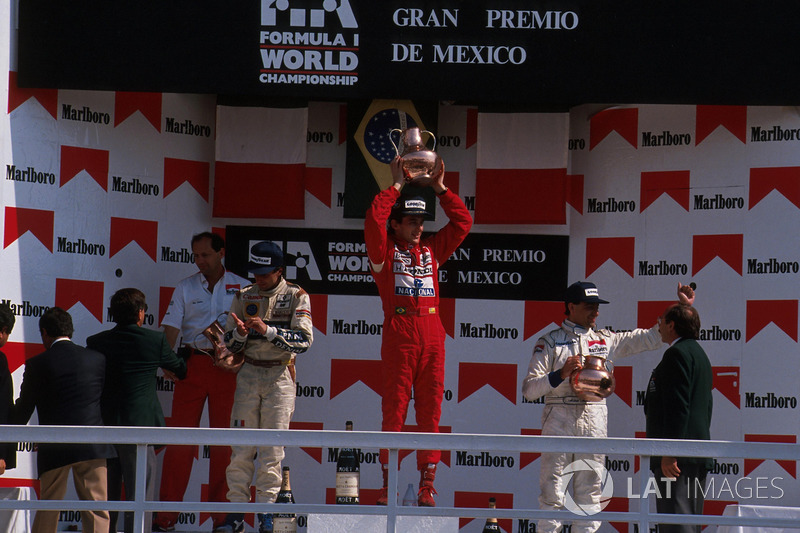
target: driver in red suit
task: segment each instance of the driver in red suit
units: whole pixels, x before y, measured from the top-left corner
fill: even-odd
[[[422,237],[424,221],[428,218],[425,199],[419,196],[401,196],[400,192],[405,182],[400,160],[396,158],[391,164],[393,185],[377,194],[366,214],[365,237],[370,266],[381,297],[384,316],[381,356],[383,394],[382,401],[382,431],[400,431],[405,421],[413,387],[415,402],[416,422],[420,431],[438,433],[444,384],[445,334],[439,315],[438,269],[462,242],[471,228],[472,220],[467,208],[457,195],[444,186],[444,165],[440,167],[429,182],[450,222],[434,235]],[[421,474],[418,501],[420,506],[435,506],[433,483],[440,454],[439,450],[419,450],[417,454],[417,464]],[[380,450],[384,485],[377,504],[387,505],[388,451]]]

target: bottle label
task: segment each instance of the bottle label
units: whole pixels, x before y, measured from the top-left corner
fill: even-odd
[[[336,477],[336,497],[359,497],[359,486],[360,476],[358,472],[337,472]]]
[[[297,529],[296,516],[292,514],[275,514],[273,517],[273,533],[296,533]]]

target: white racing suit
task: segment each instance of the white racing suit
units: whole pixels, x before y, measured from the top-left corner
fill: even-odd
[[[225,335],[226,346],[233,353],[243,352],[245,361],[237,375],[234,403],[231,415],[231,427],[271,429],[288,429],[295,406],[294,354],[305,352],[313,342],[312,321],[309,295],[300,287],[281,278],[280,284],[268,291],[260,291],[257,285],[250,285],[237,293],[230,310],[243,321],[259,315],[268,326],[266,335],[261,335],[251,329],[246,337],[239,335],[234,318],[229,315]],[[283,446],[232,446],[231,460],[226,472],[228,488],[228,500],[232,502],[249,502],[251,482],[256,471],[256,503],[271,503],[275,501],[282,479],[281,464],[284,454]],[[256,454],[258,466],[256,470],[253,459]]]
[[[587,329],[565,320],[560,328],[551,331],[537,341],[522,388],[523,396],[530,401],[545,396],[545,406],[542,418],[542,435],[607,437],[607,410],[605,400],[597,402],[584,402],[575,395],[568,380],[560,381],[560,371],[569,356],[576,355],[593,355],[614,360],[641,352],[660,348],[662,341],[656,325],[649,330],[639,329],[623,333],[615,333],[605,329],[597,330]],[[564,479],[563,471],[571,462],[588,459],[604,465],[605,454],[542,453],[540,469],[540,509],[565,510],[565,493],[570,478]],[[591,514],[600,511],[601,481],[598,471],[590,470],[577,470],[572,474],[574,502]],[[595,531],[602,525],[600,521],[574,521],[572,527],[573,533]],[[557,519],[540,520],[537,529],[539,533],[556,532],[562,524]]]

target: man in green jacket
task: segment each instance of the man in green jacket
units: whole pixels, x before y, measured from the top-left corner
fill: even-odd
[[[142,327],[147,309],[145,296],[139,289],[125,288],[117,291],[110,300],[110,312],[116,327],[87,338],[87,346],[106,355],[106,380],[101,405],[104,424],[111,426],[145,426],[164,427],[166,422],[157,395],[157,369],[162,368],[166,377],[181,379],[186,375],[186,362],[175,354],[169,345],[163,332]],[[135,492],[136,448],[134,444],[116,445],[119,460],[117,464],[108,463],[108,500],[119,499],[123,481],[127,500],[133,500]],[[155,482],[157,465],[153,446],[148,446],[146,490],[146,499],[155,500]],[[125,532],[130,533],[133,528],[133,513],[125,513]],[[150,530],[151,514],[148,512],[145,527]],[[112,527],[116,522],[116,513],[112,513]]]
[[[712,369],[708,357],[697,341],[700,330],[700,320],[696,309],[690,305],[676,304],[668,307],[663,316],[659,318],[659,329],[663,341],[670,345],[652,374],[647,388],[644,408],[646,416],[646,434],[648,438],[709,440],[712,411]],[[656,504],[658,513],[702,515],[706,476],[713,463],[712,458],[680,457],[651,457],[651,467],[659,490]],[[681,525],[659,524],[659,532],[701,532],[701,525]]]

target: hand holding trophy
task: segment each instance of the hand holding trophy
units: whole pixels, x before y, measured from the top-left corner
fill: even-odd
[[[432,186],[434,182],[442,183],[444,171],[444,167],[441,157],[434,151],[436,144],[435,136],[431,132],[414,127],[405,129],[394,129],[389,132],[389,138],[396,150],[399,161],[398,165],[405,183],[410,183],[417,186]],[[434,142],[433,149],[428,149],[422,139],[422,133],[427,133]],[[392,138],[394,132],[400,132],[399,145],[395,144]],[[395,170],[393,161],[393,177]]]
[[[240,369],[244,362],[243,354],[233,354],[227,348],[224,341],[224,331],[218,321],[215,321],[202,331],[202,335],[206,337],[213,345],[214,354],[209,354],[214,361],[214,365],[226,371],[237,373]]]

